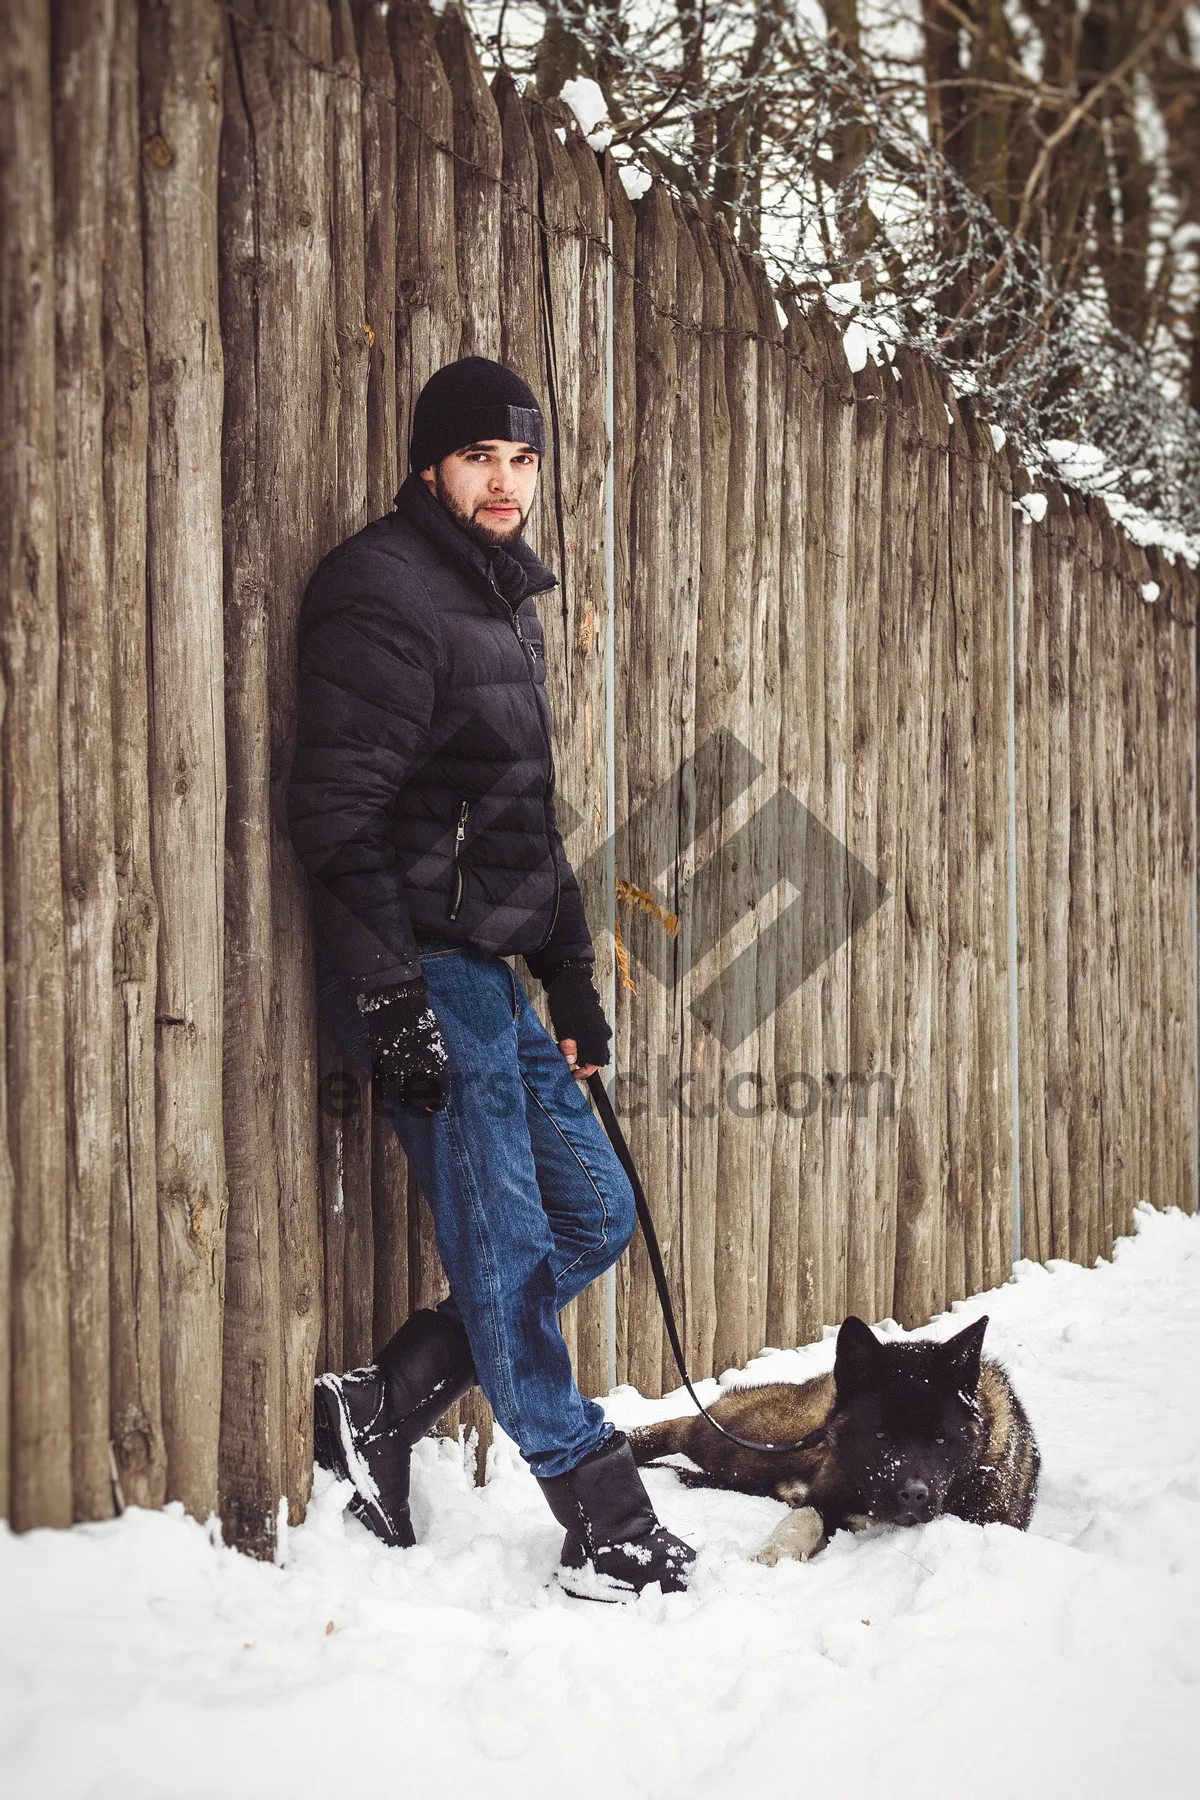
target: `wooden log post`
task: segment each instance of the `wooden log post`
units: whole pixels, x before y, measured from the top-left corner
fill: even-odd
[[[345,1215],[342,1290],[342,1368],[355,1369],[370,1363],[375,1350],[374,1313],[376,1287],[374,1265],[373,1191],[378,1164],[385,1151],[375,1148],[384,1132],[396,1138],[389,1118],[373,1111],[370,1081],[365,1072],[347,1059],[341,1065],[342,1076],[353,1083],[353,1102],[348,1098],[343,1104],[349,1106],[342,1133],[342,1190]],[[406,1218],[401,1213],[397,1229],[406,1232]]]
[[[1191,935],[1190,831],[1187,824],[1190,795],[1182,777],[1183,764],[1191,762],[1187,741],[1180,731],[1181,703],[1191,687],[1186,675],[1190,646],[1185,634],[1184,604],[1174,570],[1159,550],[1150,555],[1152,576],[1161,589],[1157,682],[1163,726],[1158,741],[1169,920],[1166,1025],[1164,1040],[1172,1151],[1169,1187],[1170,1203],[1189,1210],[1193,1194],[1190,1089],[1191,1047],[1191,1001],[1184,973],[1189,959],[1184,948]]]
[[[1148,579],[1159,589],[1159,599],[1151,604],[1156,712],[1154,736],[1158,806],[1157,839],[1159,866],[1159,923],[1160,961],[1157,1029],[1162,1061],[1162,1126],[1163,1158],[1162,1183],[1154,1201],[1162,1207],[1181,1203],[1182,1141],[1177,1097],[1180,1085],[1179,1007],[1176,990],[1176,916],[1179,903],[1176,890],[1177,832],[1175,786],[1173,765],[1176,683],[1170,586],[1163,560],[1152,547],[1146,553]]]
[[[995,1151],[985,1171],[982,1287],[989,1289],[1009,1278],[1013,1260],[1013,1171],[1017,1149],[1013,1129],[1011,993],[1009,776],[1008,751],[1010,689],[1011,499],[1007,463],[994,441],[990,427],[977,426],[977,473],[984,489],[982,505],[987,524],[982,580],[990,595],[992,649],[990,769],[980,771],[982,798],[990,800],[994,841],[993,946],[988,972],[987,1018],[981,1013],[980,1065],[982,1086],[991,1088],[996,1122]]]
[[[7,1082],[0,1079],[0,1520],[10,1517],[12,1421],[12,1286],[14,1199],[13,1167],[8,1144],[7,1121]],[[0,1059],[5,1057],[7,1042],[6,1008],[0,1005]],[[0,672],[0,734],[3,730],[6,697],[3,676]],[[0,897],[3,893],[3,836],[0,832]],[[6,1061],[0,1061],[0,1069],[6,1068]]]
[[[1192,746],[1196,715],[1195,650],[1197,604],[1194,586],[1187,580],[1178,561],[1171,567],[1160,557],[1161,574],[1168,603],[1171,628],[1170,659],[1174,677],[1170,762],[1175,818],[1174,859],[1174,1044],[1171,1055],[1176,1091],[1175,1107],[1179,1147],[1176,1181],[1177,1204],[1186,1212],[1196,1210],[1196,1152],[1195,1129],[1197,1067],[1193,1017],[1195,975],[1192,918],[1196,846]]]
[[[932,1043],[932,1079],[937,1101],[937,1130],[934,1142],[940,1157],[940,1178],[931,1210],[932,1238],[931,1251],[932,1311],[941,1311],[946,1304],[945,1272],[946,1264],[945,1197],[948,1162],[948,1122],[945,1095],[948,1084],[947,1043],[949,921],[948,916],[945,695],[951,627],[949,529],[949,440],[960,417],[956,396],[946,376],[927,365],[925,373],[930,389],[931,418],[936,431],[937,454],[930,460],[930,514],[936,550],[933,568],[931,643],[934,732],[930,745],[929,776],[933,815],[937,830],[933,865],[936,899],[937,948]]]
[[[370,1227],[373,1256],[373,1304],[369,1340],[375,1355],[381,1351],[415,1306],[434,1303],[414,1295],[413,1271],[410,1267],[408,1192],[408,1163],[390,1118],[381,1108],[373,1114],[370,1147]],[[439,1290],[432,1299],[442,1297]]]
[[[360,392],[357,420],[339,407],[338,326],[354,339],[363,324],[361,230],[355,219],[349,249],[335,278],[331,233],[336,201],[327,160],[327,134],[346,133],[331,97],[334,46],[330,10],[318,0],[308,0],[260,26],[229,20],[246,110],[245,142],[222,159],[223,200],[229,213],[256,219],[254,282],[228,317],[227,437],[244,455],[241,479],[227,485],[227,560],[237,575],[229,595],[260,639],[265,683],[226,716],[232,758],[262,757],[255,829],[255,866],[230,860],[230,903],[253,912],[264,959],[256,968],[248,958],[227,972],[227,1017],[240,1007],[265,1033],[266,1063],[226,1069],[231,1100],[255,1116],[254,1133],[269,1133],[278,1195],[279,1327],[283,1381],[282,1448],[284,1489],[293,1523],[303,1517],[312,1477],[312,1388],[320,1324],[316,996],[308,890],[287,826],[286,790],[295,732],[297,618],[305,585],[321,555],[360,523],[365,497],[365,360],[356,347],[349,376]],[[248,1234],[266,1233],[270,1200],[243,1192]],[[257,1395],[231,1380],[224,1394],[227,1408],[259,1405]],[[338,47],[346,59],[353,55],[352,33],[342,8]],[[280,493],[306,496],[301,516],[278,503]],[[243,1314],[248,1332],[269,1331],[249,1305]],[[254,430],[260,417],[273,421],[269,437]],[[339,481],[339,451],[350,479]]]
[[[528,115],[514,82],[503,72],[495,77],[494,90],[501,129],[502,150],[499,233],[500,255],[500,360],[531,381],[540,366],[541,308],[541,236],[538,209],[538,165]]]
[[[822,338],[809,320],[797,317],[792,322],[798,334],[802,374],[798,399],[805,412],[797,432],[803,463],[804,514],[802,532],[805,635],[798,647],[803,683],[792,702],[805,708],[810,755],[805,855],[802,867],[803,983],[800,1027],[802,1054],[790,1094],[805,1120],[802,1202],[807,1198],[807,1209],[798,1225],[802,1294],[808,1301],[807,1325],[802,1301],[799,1322],[802,1341],[819,1336],[822,1323],[833,1318],[827,1220],[838,1198],[831,1193],[828,1156],[828,1111],[825,1076],[830,1061],[826,1053],[827,986],[831,978],[824,859],[819,852],[823,841],[816,833],[817,850],[810,853],[807,838],[810,821],[825,825],[828,803],[828,775],[826,749],[826,638],[828,626],[824,472],[826,355]]]
[[[367,435],[367,517],[374,520],[391,509],[400,479],[396,426],[396,288],[397,174],[396,85],[383,0],[357,0],[354,8],[361,82],[361,120],[365,261],[364,297],[368,346]]]
[[[699,264],[700,324],[697,381],[699,421],[699,586],[696,607],[696,637],[694,734],[697,753],[687,799],[692,867],[698,874],[710,860],[718,838],[723,807],[721,733],[725,727],[728,698],[724,650],[730,421],[725,375],[725,285],[709,225],[698,217],[689,224]],[[717,1311],[717,1209],[722,1049],[719,1038],[692,1015],[692,1047],[689,1065],[693,1114],[686,1131],[689,1207],[686,1279],[688,1294],[686,1341],[691,1370],[712,1374]],[[688,1011],[696,994],[695,946],[720,941],[720,885],[709,871],[695,880],[681,934],[687,931]],[[618,429],[618,455],[625,448]]]
[[[1068,724],[1070,747],[1068,970],[1068,1036],[1071,1069],[1068,1132],[1070,1174],[1069,1239],[1072,1259],[1090,1267],[1099,1251],[1100,1146],[1099,1139],[1100,1111],[1097,1000],[1099,939],[1097,935],[1095,845],[1095,778],[1093,722],[1096,688],[1091,639],[1097,612],[1087,511],[1082,499],[1075,495],[1069,497],[1073,547],[1073,582],[1079,591],[1080,603],[1072,606],[1068,666]]]
[[[902,751],[909,820],[905,853],[904,914],[904,1083],[900,1127],[893,1312],[900,1323],[910,1327],[925,1321],[934,1311],[936,1287],[934,1263],[941,1184],[939,1111],[944,1101],[934,1062],[938,979],[938,916],[940,880],[939,794],[942,689],[938,669],[940,650],[935,633],[937,560],[946,553],[934,500],[938,482],[937,465],[948,437],[944,412],[915,357],[898,353],[905,400],[914,409],[914,454],[919,474],[903,654],[908,679]]]
[[[1048,711],[1047,750],[1050,777],[1046,831],[1046,1102],[1049,1193],[1050,1255],[1070,1256],[1070,1146],[1069,1133],[1071,1076],[1069,998],[1070,825],[1071,792],[1069,655],[1072,630],[1072,586],[1074,571],[1068,502],[1059,487],[1051,486],[1046,524],[1048,543],[1047,594]]]
[[[323,1306],[317,1361],[318,1372],[344,1370],[344,1286],[346,1222],[345,1193],[345,1141],[347,1116],[353,1107],[356,1083],[343,1072],[341,1047],[327,1019],[320,1014],[318,1052],[320,1075],[318,1086],[319,1121],[320,1255]]]
[[[1120,662],[1119,653],[1121,596],[1116,571],[1117,555],[1116,530],[1104,502],[1094,496],[1089,505],[1096,584],[1092,620],[1092,743],[1095,810],[1097,819],[1096,875],[1098,999],[1098,1056],[1101,1091],[1100,1167],[1100,1220],[1101,1254],[1110,1255],[1128,1181],[1128,1130],[1124,1094],[1127,1078],[1121,968],[1128,880],[1124,864],[1122,819],[1125,808],[1123,785],[1124,722],[1120,701]]]
[[[780,998],[775,1020],[775,1098],[778,1110],[773,1145],[767,1340],[785,1347],[819,1338],[823,1321],[824,1207],[822,1097],[823,1047],[821,995],[822,958],[817,944],[824,912],[824,895],[815,891],[823,869],[812,853],[824,804],[824,655],[810,653],[810,644],[823,645],[824,611],[815,558],[823,553],[822,521],[814,517],[823,437],[823,401],[819,380],[821,358],[794,296],[785,291],[787,385],[782,453],[779,640],[780,719],[778,748],[780,796],[786,798],[786,839],[781,844],[781,870],[796,893],[784,916],[776,975]]]
[[[109,1245],[110,1241],[113,995],[113,935],[116,907],[113,819],[111,683],[102,459],[104,386],[101,327],[110,81],[114,13],[112,0],[90,0],[89,5],[53,6],[55,181],[55,266],[59,664],[58,685],[61,849],[65,935],[65,1013],[68,1247],[70,1290],[72,1487],[75,1519],[100,1519],[113,1513],[109,1442]]]
[[[530,520],[525,534],[557,573],[559,585],[540,608],[545,637],[545,685],[553,716],[556,790],[585,813],[590,797],[579,793],[579,775],[586,764],[577,684],[582,673],[577,631],[591,601],[576,554],[580,543],[580,353],[582,278],[579,177],[558,132],[574,121],[562,102],[532,107],[530,123],[539,174],[542,336],[538,375],[533,380],[546,419],[546,449],[539,480],[540,506]],[[516,972],[537,1012],[550,1029],[543,987],[518,963]],[[578,1304],[573,1303],[562,1314],[559,1321],[573,1361],[577,1365]]]
[[[701,565],[701,340],[703,317],[703,274],[699,253],[682,209],[676,202],[675,409],[671,426],[670,605],[666,632],[672,649],[674,730],[678,751],[678,855],[662,881],[668,909],[678,919],[672,971],[670,1036],[658,1046],[666,1112],[679,1144],[679,1172],[668,1279],[682,1309],[682,1329],[686,1339],[692,1306],[691,1273],[694,1185],[692,1177],[690,1105],[686,1097],[693,1067],[693,1043],[703,1039],[703,1029],[691,1010],[693,963],[692,905],[696,881],[696,705]],[[664,1332],[660,1391],[669,1392],[679,1384],[679,1374]]]
[[[117,891],[113,952],[114,1012],[112,1055],[110,1318],[110,1430],[119,1496],[124,1505],[159,1506],[165,1497],[166,1455],[162,1425],[157,1201],[155,1183],[154,1019],[157,970],[158,907],[151,870],[147,671],[146,470],[148,414],[138,117],[138,0],[117,0],[112,56],[104,258],[102,341],[104,364],[104,497],[111,666],[114,853]]]
[[[226,886],[225,890],[223,1082],[225,1151],[229,1204],[226,1244],[223,1355],[231,1377],[223,1384],[220,1449],[220,1512],[229,1540],[253,1554],[269,1557],[275,1547],[279,1499],[286,1487],[283,1443],[285,1414],[279,1230],[280,1180],[272,1117],[270,748],[264,724],[270,709],[263,535],[270,521],[260,516],[256,468],[264,446],[260,431],[256,332],[260,279],[254,121],[247,113],[233,21],[226,20],[225,114],[221,140],[220,243],[221,324],[226,350],[226,399],[222,447],[225,505]]]
[[[330,234],[334,342],[325,372],[328,389],[325,407],[337,410],[336,458],[337,484],[333,515],[327,528],[339,539],[361,529],[368,519],[368,400],[372,333],[366,315],[362,102],[363,87],[350,0],[331,0],[330,15],[334,69],[328,92],[330,123],[326,176],[331,204]]]
[[[0,292],[0,386],[5,424],[1,446],[0,548],[5,573],[0,601],[0,671],[6,695],[2,754],[5,1001],[7,1010],[7,1130],[14,1186],[11,1250],[11,1483],[8,1513],[15,1528],[70,1524],[72,1514],[64,1080],[64,929],[60,842],[57,695],[59,644],[56,581],[53,164],[49,12],[44,5],[22,0],[5,11],[3,30],[3,104],[0,108],[0,242],[3,258]]]
[[[822,604],[825,612],[824,653],[825,829],[839,846],[849,844],[853,717],[853,665],[850,629],[854,591],[855,391],[837,325],[822,303],[811,314],[814,338],[822,358],[823,435],[819,510],[825,538]],[[852,1068],[850,1032],[851,973],[854,948],[851,938],[852,895],[848,864],[838,852],[824,857],[824,925],[829,966],[823,989],[823,1125],[825,1136],[825,1202],[824,1301],[831,1318],[839,1321],[847,1312],[847,1267],[849,1247],[850,1153],[854,1107],[846,1105],[847,1078]]]
[[[223,677],[221,490],[221,433],[224,372],[219,314],[217,198],[223,76],[222,12],[215,0],[187,6],[144,5],[141,17],[140,77],[143,229],[149,381],[147,596],[149,622],[151,847],[154,885],[160,907],[155,1071],[164,1430],[168,1457],[167,1493],[201,1519],[216,1510],[227,1180],[222,1125],[222,1009],[226,776]]]
[[[1164,712],[1159,687],[1160,604],[1145,597],[1151,580],[1150,559],[1140,546],[1133,560],[1142,607],[1142,773],[1148,868],[1146,920],[1150,934],[1150,953],[1146,962],[1146,1021],[1149,1054],[1144,1068],[1150,1101],[1150,1166],[1144,1196],[1154,1207],[1170,1203],[1166,1197],[1171,1190],[1171,1124],[1168,1098],[1174,1078],[1165,1053],[1168,1027],[1164,997],[1168,908],[1164,806],[1158,744]]]
[[[946,706],[946,865],[948,929],[947,1094],[946,1283],[949,1300],[977,1291],[982,1264],[981,1105],[979,1049],[980,967],[991,947],[991,921],[987,916],[976,839],[977,777],[981,757],[990,756],[989,742],[976,743],[975,729],[991,719],[981,702],[981,639],[990,629],[986,589],[980,595],[974,549],[982,528],[979,487],[973,478],[975,445],[968,420],[958,419],[950,428],[949,564],[952,629],[947,651]]]
[[[889,890],[882,941],[881,1019],[889,1073],[888,1106],[880,1105],[878,1169],[879,1240],[876,1258],[877,1287],[875,1317],[894,1317],[898,1197],[901,1160],[901,1119],[905,1102],[906,1064],[905,956],[907,927],[905,893],[911,802],[905,749],[910,728],[909,639],[918,622],[911,601],[913,547],[919,501],[919,420],[909,387],[908,404],[895,362],[885,380],[887,425],[883,482],[878,706],[880,741],[877,858],[877,878]]]
[[[454,207],[456,267],[458,272],[461,310],[460,355],[499,358],[501,345],[500,302],[500,186],[503,160],[502,131],[496,104],[482,72],[471,33],[458,5],[451,0],[438,22],[435,44],[451,93],[454,158]]]
[[[756,1143],[757,1161],[752,1195],[752,1303],[748,1318],[749,1349],[754,1354],[766,1343],[769,1286],[772,1150],[778,1112],[775,1055],[775,1007],[777,1002],[780,877],[784,861],[791,859],[788,838],[792,823],[779,790],[780,711],[781,699],[779,661],[782,461],[786,375],[781,327],[775,297],[760,259],[748,257],[744,264],[754,305],[757,342],[756,451],[754,477],[754,555],[752,569],[753,610],[749,669],[750,749],[762,767],[758,800],[748,826],[749,876],[756,905],[753,988],[747,979],[754,1029],[738,1062],[754,1076],[753,1116],[747,1123]]]
[[[635,281],[637,412],[631,522],[631,582],[620,734],[626,736],[628,870],[625,875],[639,890],[660,892],[663,870],[671,881],[678,857],[677,810],[661,803],[662,788],[678,778],[678,746],[673,706],[674,648],[667,622],[671,617],[671,480],[677,349],[672,320],[677,296],[677,226],[667,189],[657,182],[638,204]],[[659,920],[640,910],[627,919],[626,945],[638,984],[623,1067],[639,1098],[627,1132],[666,1258],[673,1256],[678,1223],[679,1136],[666,1112],[660,1056],[671,1042],[674,1011],[674,958],[670,939]],[[661,1393],[663,1334],[645,1247],[639,1235],[630,1252],[628,1378],[647,1396]]]
[[[879,770],[890,748],[881,738],[879,711],[880,612],[884,601],[881,580],[883,483],[887,420],[884,410],[884,381],[893,386],[891,374],[869,361],[854,379],[855,487],[853,515],[852,604],[848,622],[851,702],[847,849],[870,872],[875,868],[879,830]],[[877,1293],[878,1183],[878,1117],[884,1106],[876,1076],[885,1072],[890,1046],[890,1016],[885,1039],[881,1014],[881,980],[887,918],[876,909],[856,927],[850,946],[849,1033],[844,1099],[849,1127],[846,1311],[871,1320],[875,1315]]]
[[[759,1216],[757,1197],[761,1171],[758,1159],[761,1089],[753,1011],[757,996],[756,957],[752,928],[756,897],[751,846],[755,792],[743,796],[734,771],[753,754],[753,722],[750,715],[752,640],[763,619],[754,587],[758,381],[757,309],[740,251],[726,230],[718,231],[715,244],[725,283],[725,377],[730,425],[729,473],[727,491],[724,631],[726,756],[721,827],[717,942],[724,967],[719,1011],[713,1007],[713,1027],[719,1038],[717,1200],[717,1315],[714,1370],[742,1364],[761,1344],[751,1342],[751,1325],[766,1305],[758,1290],[760,1267],[759,1237],[770,1221]]]
[[[624,670],[628,668],[633,617],[632,582],[632,483],[636,449],[637,379],[635,296],[636,227],[634,210],[619,177],[616,163],[609,160],[606,171],[606,190],[611,221],[612,248],[613,462],[611,514],[613,541],[613,630],[616,689],[614,696],[614,814],[618,830],[630,819],[629,733],[622,728],[625,703]],[[614,1083],[614,1110],[628,1117],[630,1105],[639,1103],[627,1086],[636,1001],[636,973],[629,962],[627,935],[618,947],[614,939],[614,955],[618,960],[611,1052],[618,1079]],[[631,1257],[626,1254],[616,1268],[616,1331],[615,1362],[618,1381],[627,1381],[630,1363]],[[615,922],[618,933],[624,931],[620,907]]]
[[[580,315],[578,432],[575,452],[576,536],[573,553],[576,606],[570,637],[570,716],[559,715],[559,735],[572,745],[572,757],[559,778],[564,794],[582,821],[565,845],[579,878],[595,951],[595,981],[601,995],[607,994],[612,976],[613,943],[607,929],[608,885],[602,850],[606,836],[607,766],[605,732],[607,689],[605,654],[608,608],[605,568],[605,490],[609,445],[606,417],[608,276],[607,235],[608,210],[603,175],[595,154],[578,132],[568,135],[567,148],[579,187]],[[607,1312],[603,1284],[595,1283],[579,1297],[576,1307],[576,1372],[581,1391],[592,1396],[607,1393],[610,1384]]]
[[[1047,1002],[1046,979],[1047,935],[1046,888],[1050,782],[1049,739],[1049,602],[1050,534],[1043,523],[1024,525],[1024,513],[1017,522],[1018,542],[1029,546],[1029,624],[1026,657],[1028,698],[1025,762],[1027,773],[1028,830],[1027,899],[1029,962],[1029,1022],[1027,1078],[1024,1084],[1032,1131],[1031,1179],[1025,1188],[1025,1253],[1043,1261],[1052,1254],[1047,1091]],[[1015,485],[1020,494],[1029,490],[1017,470]]]
[[[1138,795],[1138,805],[1129,809],[1133,910],[1128,923],[1131,1012],[1130,1049],[1135,1076],[1131,1097],[1136,1136],[1136,1176],[1124,1229],[1131,1230],[1133,1208],[1152,1197],[1153,1180],[1150,1111],[1153,1049],[1148,1004],[1151,935],[1150,924],[1149,796],[1147,789],[1143,695],[1147,624],[1135,547],[1123,536],[1121,554],[1125,644],[1126,768],[1127,791]]]
[[[1029,749],[1031,722],[1030,652],[1033,602],[1031,524],[1010,497],[1013,576],[1014,695],[1017,1012],[1017,1059],[1019,1098],[1019,1177],[1022,1200],[1022,1236],[1018,1252],[1029,1257],[1037,1218],[1034,1203],[1034,1115],[1041,1102],[1032,1084],[1032,933],[1036,925],[1030,906],[1031,810]],[[1007,479],[1016,495],[1019,465],[1011,448],[1006,454]]]
[[[388,9],[388,26],[396,83],[397,173],[396,303],[396,424],[399,467],[406,473],[414,402],[430,374],[459,355],[461,311],[455,243],[453,135],[453,97],[434,44],[431,15],[422,0],[402,0]]]

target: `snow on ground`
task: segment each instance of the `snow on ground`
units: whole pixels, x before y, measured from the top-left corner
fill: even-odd
[[[281,1567],[255,1563],[225,1548],[176,1508],[60,1533],[0,1534],[0,1788],[16,1800],[273,1800],[331,1796],[579,1796],[647,1800],[857,1800],[897,1794],[936,1800],[1194,1796],[1200,1736],[1200,1219],[1139,1209],[1136,1234],[1093,1270],[1024,1264],[1004,1288],[958,1305],[928,1329],[942,1337],[987,1310],[989,1350],[1005,1362],[1038,1430],[1045,1463],[1040,1502],[1029,1535],[945,1519],[922,1528],[837,1539],[812,1563],[765,1568],[749,1560],[783,1512],[774,1501],[684,1489],[668,1470],[648,1474],[661,1516],[701,1548],[692,1590],[619,1608],[574,1601],[549,1584],[561,1537],[512,1447],[498,1445],[488,1487],[472,1488],[452,1447],[423,1442],[414,1473],[418,1548],[390,1553],[341,1510],[345,1491],[321,1473],[307,1524],[291,1532]],[[764,1352],[746,1378],[803,1377],[831,1362],[829,1341],[798,1352]],[[683,1409],[620,1389],[608,1404],[622,1426]]]

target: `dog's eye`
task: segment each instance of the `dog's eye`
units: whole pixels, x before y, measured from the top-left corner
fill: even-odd
[[[876,1437],[881,1440],[885,1438],[887,1434],[884,1430],[880,1430],[876,1432]]]
[[[941,1446],[944,1445],[946,1441],[944,1437],[938,1437],[934,1439],[935,1445]]]

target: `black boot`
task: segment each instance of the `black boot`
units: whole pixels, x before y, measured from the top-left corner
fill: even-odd
[[[567,1533],[560,1559],[559,1583],[576,1597],[618,1600],[658,1582],[666,1593],[686,1588],[696,1551],[659,1524],[625,1435],[618,1431],[597,1450],[564,1475],[538,1480],[552,1512]]]
[[[408,1505],[411,1449],[445,1411],[470,1390],[477,1380],[466,1333],[458,1319],[424,1308],[409,1316],[372,1365],[340,1375],[324,1374],[315,1383],[314,1452],[317,1463],[354,1483],[355,1492],[349,1503],[351,1512],[388,1545],[406,1548],[415,1543]]]

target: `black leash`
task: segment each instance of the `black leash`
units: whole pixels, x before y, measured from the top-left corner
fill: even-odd
[[[754,1442],[730,1432],[711,1415],[699,1400],[686,1367],[659,1243],[647,1200],[629,1149],[606,1092],[601,1073],[597,1068],[586,1080],[606,1131],[631,1183],[638,1218],[644,1237],[668,1339],[685,1388],[701,1415],[715,1431],[739,1446],[754,1451],[775,1454],[792,1453],[815,1446],[825,1435],[822,1426],[798,1440],[779,1444]]]

